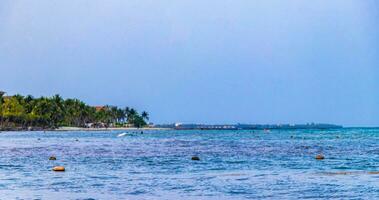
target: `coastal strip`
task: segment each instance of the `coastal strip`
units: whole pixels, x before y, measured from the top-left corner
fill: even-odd
[[[154,130],[173,130],[169,128],[163,128],[145,127],[140,128],[130,127],[121,127],[103,128],[91,128],[73,127],[61,127],[56,129],[50,130],[48,131],[134,131],[139,130],[143,131]]]

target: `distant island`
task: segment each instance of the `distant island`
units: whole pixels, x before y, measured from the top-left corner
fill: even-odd
[[[108,105],[102,106],[90,106],[78,99],[64,99],[59,95],[55,95],[51,97],[43,97],[35,98],[30,95],[24,96],[17,94],[18,95],[6,96],[4,91],[0,91],[0,130],[53,130],[62,127],[102,128],[117,127],[134,127],[139,128],[147,126],[147,120],[149,120],[149,114],[145,111],[139,113],[134,109],[129,107],[123,108]]]
[[[266,125],[262,124],[237,124],[233,125],[227,124],[209,125],[205,124],[188,124],[174,123],[176,124],[171,124],[155,125],[155,127],[160,128],[167,128],[179,130],[263,130],[268,129],[266,130],[275,129],[334,129],[343,128],[343,126],[331,124],[314,123],[302,124],[279,124],[275,125],[267,124]]]

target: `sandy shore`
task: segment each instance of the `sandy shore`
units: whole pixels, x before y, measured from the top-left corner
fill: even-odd
[[[133,128],[129,127],[111,128],[90,128],[72,127],[60,127],[60,128],[53,130],[56,131],[105,131],[122,130],[128,131],[131,130],[169,130],[171,129],[165,128]]]

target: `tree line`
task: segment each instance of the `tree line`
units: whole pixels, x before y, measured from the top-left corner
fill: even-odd
[[[140,114],[135,109],[127,107],[123,108],[108,105],[99,107],[90,106],[83,102],[77,99],[64,99],[59,95],[55,95],[51,97],[43,97],[35,98],[31,95],[25,96],[20,95],[8,96],[4,96],[5,92],[0,92],[0,129],[15,128],[26,128],[30,127],[47,128],[56,128],[64,126],[81,127],[95,126],[108,127],[123,126],[142,127],[147,125],[147,121],[149,118],[149,114],[145,111]]]

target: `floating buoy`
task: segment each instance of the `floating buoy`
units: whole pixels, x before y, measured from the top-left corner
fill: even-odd
[[[55,166],[53,169],[53,171],[65,171],[65,168],[62,166]]]
[[[52,156],[48,158],[50,159],[48,160],[54,160],[58,159],[54,156]]]
[[[192,160],[199,161],[201,159],[197,156],[194,156],[190,159]]]
[[[315,158],[318,160],[322,160],[326,158],[321,154],[317,155]]]

